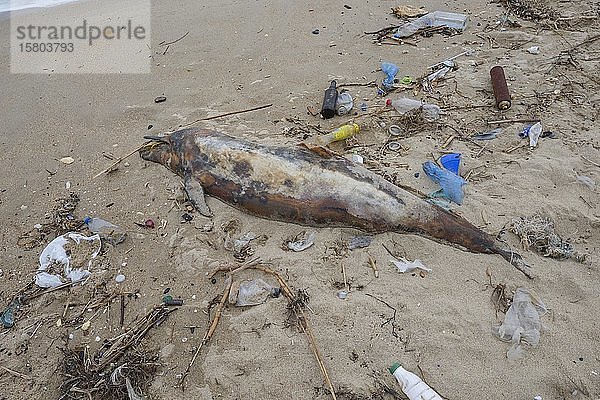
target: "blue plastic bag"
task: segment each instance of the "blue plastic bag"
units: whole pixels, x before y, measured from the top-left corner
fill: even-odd
[[[439,184],[445,196],[454,203],[461,205],[464,198],[464,193],[462,188],[467,182],[461,177],[445,169],[440,167],[432,161],[428,161],[422,164],[423,172],[435,182]]]
[[[385,75],[386,73],[386,77],[382,82],[384,88],[389,90],[392,86],[394,84],[394,80],[399,70],[399,69],[395,64],[387,62],[381,62],[381,68]]]

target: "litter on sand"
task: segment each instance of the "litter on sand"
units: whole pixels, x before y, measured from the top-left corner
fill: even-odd
[[[400,258],[396,260],[390,260],[391,263],[395,265],[399,272],[404,273],[413,271],[417,269],[427,272],[433,271],[429,268],[425,267],[419,259],[415,259],[414,261],[409,261],[403,258]]]
[[[235,282],[232,286],[228,299],[229,303],[238,306],[255,306],[263,303],[270,297],[277,298],[281,293],[281,288],[273,286],[261,279],[259,278],[249,281]]]
[[[534,347],[538,345],[540,338],[540,333],[542,326],[540,317],[546,313],[547,309],[543,302],[534,294],[524,288],[518,288],[515,293],[512,303],[507,312],[504,321],[501,325],[492,327],[492,332],[494,336],[503,341],[511,343],[511,345],[507,352],[507,358],[512,361],[522,358],[529,347]]]
[[[467,182],[461,177],[452,172],[440,167],[431,161],[427,161],[422,166],[423,170],[432,180],[440,185],[443,195],[456,204],[461,205],[464,199],[464,193],[462,188]],[[433,197],[440,197],[437,195]]]
[[[528,217],[521,217],[513,220],[510,230],[518,236],[524,249],[532,248],[543,256],[558,259],[567,259],[572,258],[579,262],[585,261],[586,255],[575,250],[573,245],[567,240],[556,234],[553,221],[546,217],[536,215]]]
[[[48,244],[41,254],[39,260],[40,264],[37,272],[35,276],[35,282],[37,286],[46,288],[59,286],[70,281],[74,283],[81,281],[89,276],[92,273],[86,268],[90,268],[92,263],[92,259],[96,258],[101,249],[101,240],[98,234],[88,237],[78,233],[70,232],[58,237]]]
[[[298,252],[305,250],[312,246],[314,244],[314,240],[315,234],[312,232],[308,234],[305,231],[300,238],[297,236],[294,241],[288,242],[287,245],[288,249]]]

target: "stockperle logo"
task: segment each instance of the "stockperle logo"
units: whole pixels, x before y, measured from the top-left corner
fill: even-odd
[[[124,2],[113,0],[84,0],[53,7],[39,8],[11,12],[10,18],[11,30],[11,73],[17,73],[150,73],[151,44],[150,33],[150,0],[131,0]]]

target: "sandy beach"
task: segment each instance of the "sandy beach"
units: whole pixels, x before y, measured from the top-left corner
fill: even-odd
[[[226,249],[227,226],[237,225],[232,238],[251,232],[264,238],[250,242],[250,252],[284,277],[293,290],[304,290],[310,299],[305,310],[338,399],[388,399],[406,398],[387,368],[395,362],[420,376],[445,399],[600,399],[599,287],[600,213],[596,183],[600,178],[600,77],[600,3],[583,1],[534,3],[551,15],[536,22],[512,15],[501,23],[508,10],[504,3],[428,1],[411,5],[469,15],[466,31],[453,35],[414,36],[402,44],[377,44],[367,32],[404,23],[389,12],[399,2],[248,2],[230,1],[152,3],[151,74],[10,74],[10,20],[0,19],[1,132],[0,197],[0,289],[3,310],[34,277],[42,250],[58,233],[25,247],[19,239],[50,219],[57,199],[78,195],[75,218],[100,217],[124,228],[129,236],[121,245],[106,245],[87,284],[42,295],[20,306],[14,327],[0,330],[0,400],[101,398],[93,391],[64,393],[66,353],[87,348],[91,354],[161,302],[165,293],[185,303],[147,333],[135,350],[157,355],[158,368],[137,387],[146,399],[326,399],[331,397],[305,334],[289,320],[284,295],[253,307],[225,306],[213,338],[201,348],[182,389],[179,381],[205,334],[227,280],[224,274],[208,277],[217,266],[239,264],[231,250]],[[461,175],[467,179],[464,203],[451,209],[487,233],[498,234],[530,264],[535,278],[530,280],[497,255],[471,253],[417,235],[378,233],[367,248],[348,250],[348,240],[364,233],[350,228],[314,228],[253,217],[210,197],[206,200],[215,217],[207,218],[186,207],[180,176],[133,153],[110,173],[94,176],[144,143],[143,135],[163,135],[198,119],[269,104],[269,108],[194,124],[256,142],[291,146],[351,121],[362,127],[357,137],[328,146],[341,155],[361,154],[367,167],[395,183],[427,194],[440,188],[423,173],[421,164],[449,152],[462,153]],[[505,318],[490,299],[498,285],[504,285],[509,298],[519,286],[536,293],[547,307],[539,344],[515,362],[507,359],[509,345],[492,336],[492,328]],[[585,261],[553,259],[521,247],[520,239],[508,229],[513,219],[536,214],[552,219],[557,233],[587,257]],[[402,122],[396,112],[375,113],[385,109],[385,100],[406,96],[439,105],[445,112],[437,121],[408,126],[397,152],[387,149],[389,124]],[[399,68],[398,78],[427,76],[428,67],[468,50],[472,53],[456,58],[457,67],[427,93],[417,86],[380,96],[370,82],[382,80],[381,61],[394,62]],[[324,92],[333,78],[354,96],[354,114],[324,120],[308,111],[320,109]],[[489,72],[494,65],[504,66],[513,107],[500,112],[495,105]],[[527,123],[486,124],[501,119],[539,119],[552,137],[541,137],[535,149],[517,135]],[[314,245],[302,252],[283,251],[282,243],[303,231],[315,233]],[[419,260],[432,272],[398,273],[390,255]],[[475,142],[468,137],[500,126],[504,130],[495,140]],[[275,286],[275,278],[249,268],[234,279],[261,278]],[[148,218],[156,222],[154,230],[141,227]],[[119,324],[121,301],[125,302],[123,328]],[[369,258],[376,262],[379,277],[375,277]],[[117,274],[126,275],[123,283],[114,281]],[[538,55],[527,51],[539,45]],[[125,391],[113,398],[128,398]]]

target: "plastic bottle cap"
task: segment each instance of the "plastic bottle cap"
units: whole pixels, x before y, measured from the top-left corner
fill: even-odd
[[[388,369],[391,374],[393,375],[396,370],[400,367],[400,364],[397,362],[391,365]]]

